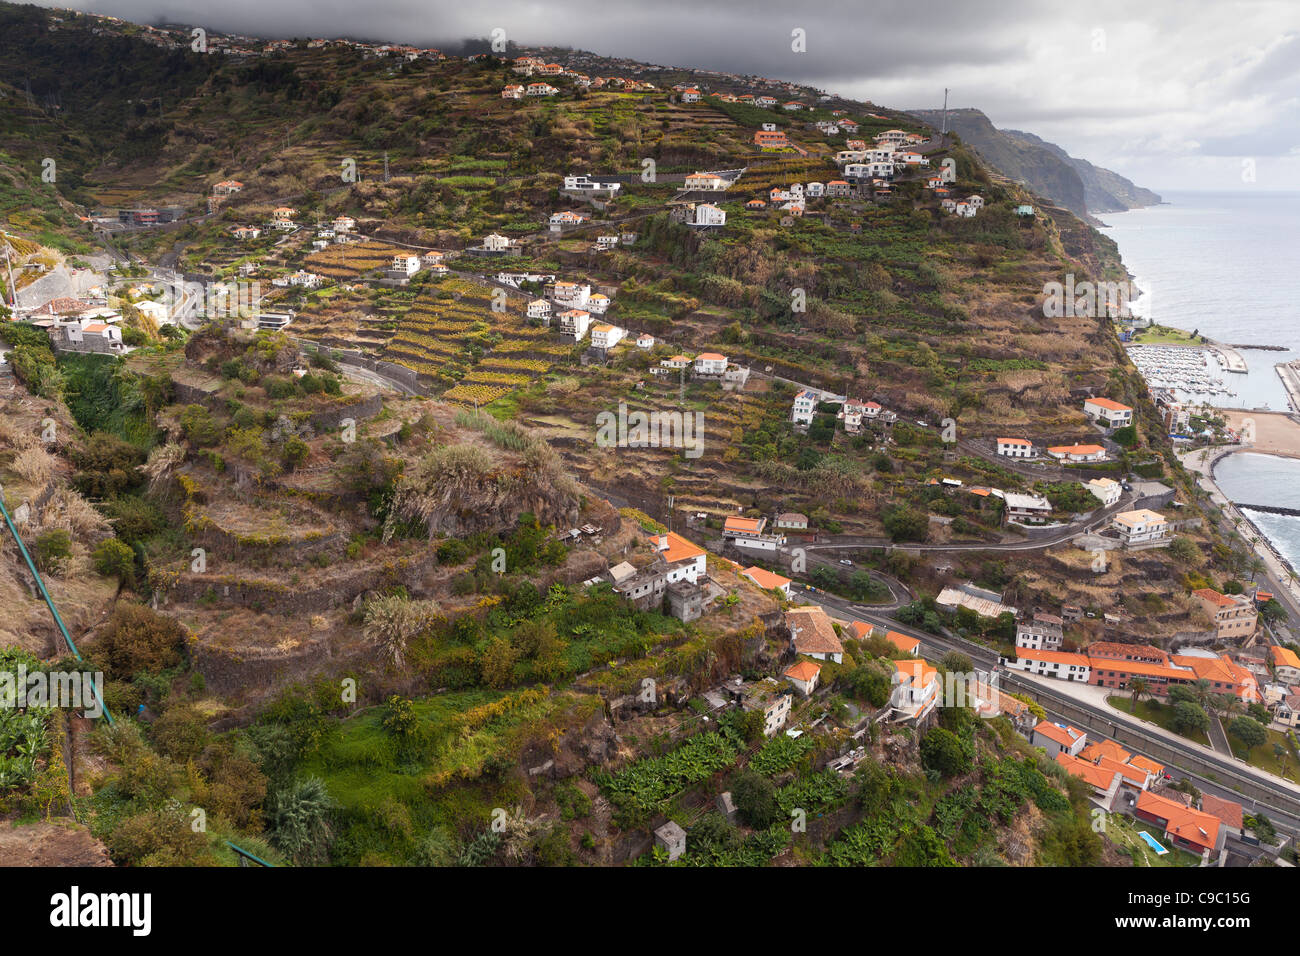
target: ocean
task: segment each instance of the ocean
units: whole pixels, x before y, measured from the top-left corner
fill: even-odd
[[[1098,217],[1106,224],[1102,231],[1117,242],[1122,259],[1144,294],[1134,305],[1134,311],[1165,325],[1198,331],[1221,343],[1284,346],[1289,352],[1239,350],[1249,367],[1248,375],[1225,373],[1224,380],[1236,395],[1214,397],[1211,402],[1221,407],[1287,409],[1287,397],[1273,366],[1300,356],[1300,193],[1242,189],[1230,192],[1182,191],[1163,193],[1165,204]],[[1238,454],[1224,459],[1216,469],[1216,482],[1233,501],[1300,508],[1300,460],[1255,454]],[[1292,566],[1300,570],[1300,518],[1250,511],[1248,515]]]

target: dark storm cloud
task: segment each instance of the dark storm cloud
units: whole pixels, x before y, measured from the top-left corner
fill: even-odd
[[[951,104],[982,109],[997,126],[1030,130],[1077,154],[1135,177],[1150,174],[1153,186],[1192,185],[1213,175],[1215,157],[1227,157],[1220,171],[1237,179],[1233,157],[1248,149],[1253,156],[1276,159],[1278,180],[1300,181],[1294,91],[1300,76],[1300,6],[1287,0],[1227,4],[1205,0],[1095,0],[1086,4],[1032,0],[857,0],[689,0],[502,2],[487,4],[378,0],[206,0],[91,0],[90,10],[141,22],[195,24],[213,30],[279,37],[353,37],[456,48],[462,40],[487,38],[498,27],[519,46],[563,46],[671,66],[684,66],[785,79],[899,108],[938,107],[945,87],[952,88]],[[804,30],[807,52],[793,52],[791,31]]]

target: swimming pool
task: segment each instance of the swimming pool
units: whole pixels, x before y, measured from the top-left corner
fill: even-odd
[[[1138,835],[1161,857],[1170,851],[1145,831],[1138,831]]]

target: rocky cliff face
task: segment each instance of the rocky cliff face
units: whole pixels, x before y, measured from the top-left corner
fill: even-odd
[[[1016,130],[1001,130],[1002,134],[1021,141],[1032,147],[1037,146],[1054,153],[1074,168],[1083,183],[1087,212],[1092,213],[1117,212],[1157,204],[1162,201],[1160,196],[1153,191],[1137,186],[1126,178],[1112,171],[1095,165],[1084,159],[1070,156],[1057,145],[1047,142],[1030,133]]]
[[[1159,203],[1161,199],[1156,193],[1137,186],[1119,174],[1071,156],[1059,147],[1023,130],[998,130],[981,111],[973,109],[949,110],[948,127],[995,169],[1007,177],[1024,183],[1034,192],[1058,203],[1084,219],[1094,213],[1113,212]],[[943,122],[942,111],[922,110],[912,114],[937,127]]]

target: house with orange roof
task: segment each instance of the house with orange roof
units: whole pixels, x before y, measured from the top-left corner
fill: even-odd
[[[1164,697],[1171,686],[1195,684],[1196,673],[1189,668],[1168,664],[1155,664],[1137,660],[1125,660],[1090,656],[1090,684],[1120,690],[1128,689],[1130,682],[1136,678],[1141,678],[1146,685],[1148,693]]]
[[[1300,683],[1300,658],[1292,648],[1279,645],[1269,647],[1271,662],[1276,679],[1280,682],[1287,684],[1293,684]]]
[[[1132,754],[1115,741],[1102,739],[1088,744],[1080,754],[1083,759],[1094,762],[1104,757],[1126,764],[1130,759]]]
[[[820,606],[806,606],[787,610],[784,617],[795,652],[821,660],[829,660],[841,664],[843,657],[843,645],[835,631],[830,618]]]
[[[1108,428],[1118,428],[1132,424],[1134,410],[1130,407],[1106,398],[1091,398],[1084,401],[1083,411],[1089,418]]]
[[[1244,806],[1240,803],[1203,792],[1201,796],[1201,811],[1218,819],[1228,831],[1239,837],[1244,836]]]
[[[885,639],[895,646],[901,652],[916,656],[919,655],[921,640],[890,630],[886,630]]]
[[[1089,658],[1081,654],[1020,647],[1016,649],[1016,658],[1000,657],[1000,663],[1009,669],[1076,682],[1089,682],[1090,674]]]
[[[693,365],[693,371],[699,375],[722,375],[727,369],[727,357],[719,353],[711,352],[705,352],[696,356]]]
[[[1104,771],[1118,773],[1122,779],[1121,788],[1126,790],[1133,794],[1146,790],[1154,782],[1154,778],[1146,771],[1129,763],[1119,761],[1104,755],[1093,762]]]
[[[804,697],[810,696],[817,686],[821,665],[815,662],[806,660],[799,660],[785,671],[784,675]]]
[[[783,576],[756,566],[750,566],[739,573],[764,590],[775,590],[781,592],[786,600],[790,600],[792,596],[792,580]]]
[[[1221,641],[1241,641],[1254,634],[1258,620],[1258,613],[1252,600],[1244,594],[1227,595],[1209,587],[1193,590],[1192,594],[1200,603],[1205,612],[1215,621],[1217,639]]]
[[[1034,456],[1032,441],[1020,438],[1005,438],[996,438],[996,450],[997,454],[1009,457],[1028,458]]]
[[[1033,729],[1030,736],[1030,744],[1035,747],[1042,747],[1051,758],[1058,753],[1064,752],[1071,756],[1078,756],[1087,743],[1087,738],[1084,732],[1069,725],[1054,723],[1043,719]]]
[[[1195,679],[1208,681],[1212,692],[1216,694],[1230,694],[1239,700],[1248,701],[1260,701],[1258,684],[1253,674],[1234,662],[1228,655],[1204,656],[1197,654],[1175,654],[1170,657],[1173,665],[1189,669],[1194,673]]]
[[[738,547],[775,552],[785,541],[784,535],[777,533],[765,533],[767,519],[762,517],[756,518],[747,518],[739,516],[730,516],[724,522],[723,535],[724,541]]]
[[[1221,850],[1225,842],[1226,830],[1217,817],[1185,805],[1181,802],[1145,790],[1138,796],[1133,813],[1137,818],[1164,828],[1165,835],[1176,845],[1195,854],[1204,856],[1209,853]]]
[[[1143,755],[1133,755],[1126,762],[1145,771],[1155,779],[1161,778],[1165,771],[1165,766]]]
[[[895,677],[895,682],[891,698],[894,719],[918,724],[933,711],[940,697],[940,683],[937,670],[920,658],[892,661]]]
[[[1089,761],[1060,750],[1054,756],[1054,760],[1070,774],[1083,780],[1093,788],[1095,797],[1102,808],[1108,810],[1114,809],[1118,793],[1122,783],[1122,778],[1118,773],[1099,766]]]
[[[1105,460],[1107,453],[1103,446],[1095,444],[1072,444],[1074,445],[1051,446],[1047,448],[1048,455],[1059,460],[1074,462],[1099,461]]]
[[[761,149],[785,149],[791,146],[784,131],[776,130],[755,130],[753,141],[755,146]]]
[[[693,86],[682,91],[680,100],[684,103],[695,103],[700,101],[702,97],[701,91]]]
[[[224,180],[213,185],[213,195],[231,195],[240,192],[243,188],[243,183],[235,180]]]
[[[668,532],[652,539],[653,544],[668,566],[668,583],[672,584],[681,581],[696,583],[707,574],[707,552],[687,539],[673,532]]]

